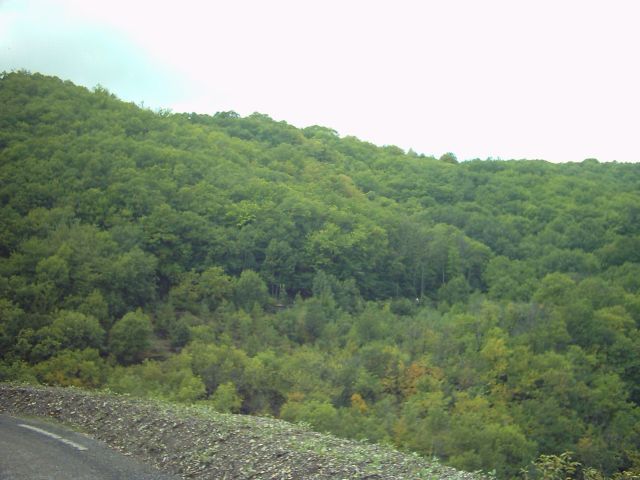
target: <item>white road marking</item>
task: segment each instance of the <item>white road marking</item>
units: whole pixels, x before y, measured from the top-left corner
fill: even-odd
[[[24,424],[17,424],[21,427],[29,429],[50,437],[55,439],[76,449],[82,451],[87,450],[87,447],[84,446],[62,437],[56,434],[30,425]]]

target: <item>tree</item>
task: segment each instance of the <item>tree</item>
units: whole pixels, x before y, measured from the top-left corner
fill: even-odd
[[[456,155],[450,152],[448,152],[444,154],[439,158],[439,161],[452,164],[458,164],[458,161]]]
[[[156,274],[157,258],[143,251],[139,247],[134,247],[129,251],[115,258],[108,268],[106,275],[105,289],[109,291],[109,301],[113,314],[120,315],[128,310],[140,307],[154,300],[156,293]]]
[[[145,360],[142,364],[132,365],[127,367],[117,366],[111,374],[107,385],[110,390],[120,393],[126,393],[139,396],[150,396],[168,401],[190,403],[204,398],[206,393],[204,384],[200,378],[194,374],[191,368],[192,357],[185,352],[172,356],[164,362]]]
[[[235,285],[233,297],[236,305],[248,312],[252,310],[255,304],[263,308],[268,304],[268,292],[266,284],[258,274],[251,270],[244,270],[241,274]]]
[[[145,314],[139,309],[134,312],[129,312],[114,324],[109,334],[109,350],[122,364],[129,364],[142,360],[145,351],[149,346],[153,329],[151,321],[148,315]]]
[[[87,348],[94,348],[99,349],[103,347],[103,341],[105,332],[98,321],[95,317],[77,312],[69,311],[60,311],[50,327],[52,334],[58,338],[62,348],[80,350]]]
[[[338,426],[338,413],[334,406],[329,403],[315,400],[308,400],[306,401],[289,401],[282,407],[281,416],[284,419],[291,422],[306,422],[313,426],[316,431],[327,432],[335,431]]]
[[[238,413],[242,404],[242,399],[238,394],[236,387],[232,382],[227,382],[219,385],[213,395],[211,396],[210,401],[213,406],[218,412],[227,413]]]
[[[37,378],[42,382],[53,385],[85,387],[86,388],[96,388],[102,386],[106,380],[107,376],[107,367],[105,361],[100,357],[99,352],[95,349],[86,349],[84,350],[65,350],[45,361],[40,363],[34,368]]]

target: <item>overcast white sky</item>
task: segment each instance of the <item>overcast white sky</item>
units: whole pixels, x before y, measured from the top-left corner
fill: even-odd
[[[0,0],[0,70],[23,69],[50,74],[90,87],[100,84],[121,98],[155,108],[211,113],[232,109],[243,115],[257,111],[300,127],[317,124],[378,144],[392,144],[436,157],[450,150],[462,159],[495,157],[579,161],[591,156],[603,161],[640,161],[640,0],[451,0],[447,1],[273,0],[182,1]]]

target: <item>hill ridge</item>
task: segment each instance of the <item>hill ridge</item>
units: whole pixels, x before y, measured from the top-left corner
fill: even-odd
[[[609,476],[622,472],[640,472],[640,281],[640,164],[602,164],[592,159],[578,164],[551,164],[541,161],[457,161],[452,155],[437,160],[391,146],[379,147],[319,126],[299,129],[260,114],[241,117],[230,111],[207,115],[154,112],[120,101],[100,86],[91,91],[53,77],[19,72],[0,76],[0,379],[109,390],[188,404],[202,402],[222,411],[278,417],[349,438],[366,439],[433,456],[465,470],[495,470],[501,478],[521,477],[539,456],[574,451],[576,460]]]

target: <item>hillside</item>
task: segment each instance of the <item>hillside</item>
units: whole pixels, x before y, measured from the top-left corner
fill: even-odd
[[[640,471],[640,164],[602,164],[593,158],[578,164],[552,164],[541,161],[456,161],[452,154],[436,159],[390,146],[379,147],[319,126],[298,129],[258,113],[243,118],[232,112],[203,115],[146,110],[121,101],[100,86],[91,91],[53,77],[17,72],[0,76],[0,379],[95,388],[182,403],[203,403],[220,411],[277,417],[345,437],[391,444],[466,470],[495,470],[502,479],[536,473],[531,463],[541,456],[571,451],[582,466],[578,478],[591,466],[609,476]]]

